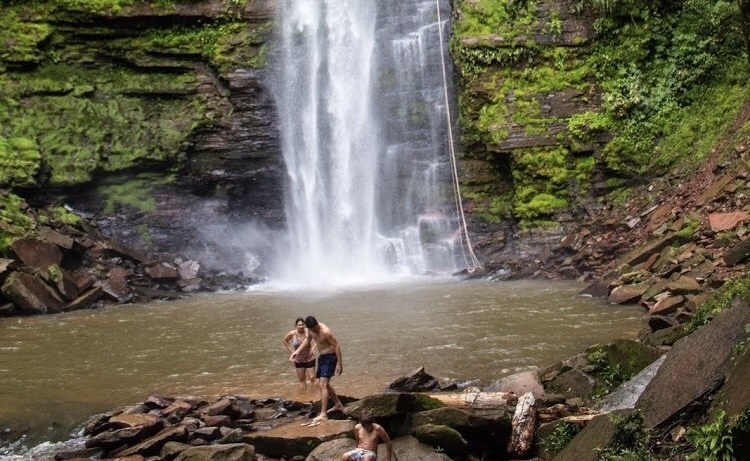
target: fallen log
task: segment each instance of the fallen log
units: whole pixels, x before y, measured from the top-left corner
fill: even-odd
[[[465,392],[461,393],[449,392],[443,392],[441,393],[419,393],[437,400],[447,406],[461,408],[505,408],[515,405],[519,398],[515,394],[506,392]]]
[[[508,451],[512,456],[519,457],[524,457],[530,453],[534,446],[533,441],[536,425],[536,403],[535,398],[532,392],[528,392],[520,398],[516,407],[514,415],[511,422],[512,431],[508,447]]]

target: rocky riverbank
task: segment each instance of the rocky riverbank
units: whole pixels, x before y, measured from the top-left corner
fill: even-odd
[[[48,314],[98,307],[106,303],[125,303],[172,299],[201,291],[235,290],[253,283],[257,283],[259,279],[251,274],[232,274],[204,271],[199,262],[177,256],[166,259],[154,259],[119,242],[104,238],[92,224],[70,212],[49,209],[35,210],[25,207],[32,218],[32,228],[26,237],[16,239],[9,245],[7,257],[0,259],[0,316]]]

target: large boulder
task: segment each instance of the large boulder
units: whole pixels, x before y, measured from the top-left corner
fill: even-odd
[[[354,439],[350,438],[341,438],[321,443],[309,453],[305,461],[339,461],[343,453],[356,448],[356,443]],[[385,457],[381,457],[380,459],[385,459]]]
[[[454,458],[464,458],[468,452],[468,442],[463,438],[459,432],[452,428],[444,425],[427,424],[419,426],[415,432],[415,437],[419,442],[430,445],[438,449],[444,450],[450,456]]]
[[[505,452],[511,433],[511,424],[509,414],[503,410],[494,411],[486,409],[474,410],[468,410],[447,407],[416,413],[411,416],[411,426],[410,433],[417,433],[420,429],[430,425],[437,426],[447,426],[457,431],[468,443],[469,448],[473,451],[491,453]]]
[[[714,388],[723,381],[729,368],[729,360],[736,344],[748,337],[744,327],[750,322],[750,304],[744,301],[734,300],[730,307],[719,313],[713,320],[690,335],[677,341],[668,353],[662,366],[637,401],[636,408],[641,409],[644,415],[644,423],[649,427],[658,426],[677,414],[693,401]]]
[[[63,259],[63,254],[59,247],[51,243],[41,241],[34,239],[25,238],[14,241],[9,248],[24,265],[46,271],[50,266],[55,265],[59,266]]]
[[[436,378],[426,373],[424,367],[421,367],[393,381],[388,385],[388,389],[401,392],[416,392],[434,390],[439,388],[439,384]]]
[[[425,395],[405,393],[398,393],[396,394],[385,394],[366,397],[346,405],[344,411],[347,415],[358,419],[361,412],[365,409],[371,410],[374,419],[380,419],[404,416],[407,414],[439,408],[444,406],[440,401]]]
[[[7,277],[2,286],[2,294],[20,308],[23,313],[31,315],[61,312],[65,308],[65,303],[55,291],[41,279],[33,275],[22,272],[14,272]]]
[[[534,370],[529,370],[499,379],[490,384],[483,389],[484,392],[493,392],[497,391],[506,392],[511,392],[519,396],[526,394],[528,392],[533,392],[536,398],[544,395],[544,389],[540,380],[538,371]]]
[[[393,448],[394,460],[403,461],[451,461],[451,458],[444,453],[436,451],[432,446],[422,443],[413,436],[404,436],[393,441]],[[386,459],[380,445],[378,451],[378,459]]]

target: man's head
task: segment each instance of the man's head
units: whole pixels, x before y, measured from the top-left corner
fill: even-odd
[[[315,328],[318,324],[318,323],[317,319],[313,316],[307,316],[304,322],[305,322],[306,327],[311,329]]]
[[[373,423],[373,418],[372,413],[371,411],[366,409],[367,410],[363,410],[360,416],[359,420],[362,425],[367,428],[369,428]]]

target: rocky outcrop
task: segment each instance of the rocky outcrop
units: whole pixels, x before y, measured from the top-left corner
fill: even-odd
[[[2,259],[0,275],[0,316],[51,314],[75,310],[95,308],[106,303],[140,302],[161,299],[174,299],[198,291],[215,291],[221,289],[235,289],[258,280],[250,276],[240,277],[211,273],[203,269],[197,261],[177,258],[159,260],[148,257],[116,241],[104,239],[83,220],[77,226],[51,222],[38,228],[35,235],[15,240],[9,250],[13,259]]]

